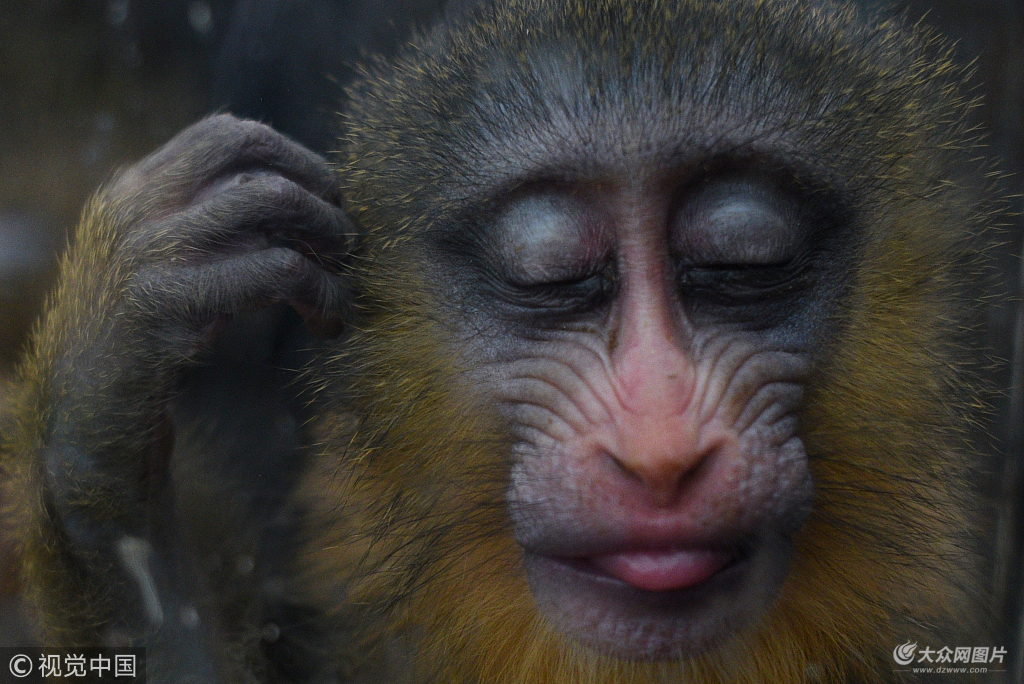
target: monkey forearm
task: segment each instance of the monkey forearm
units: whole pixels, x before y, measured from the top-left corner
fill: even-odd
[[[183,604],[191,590],[178,553],[173,495],[168,485],[174,432],[166,409],[185,368],[195,363],[231,315],[289,301],[318,329],[335,329],[345,304],[345,290],[325,266],[337,266],[320,252],[344,255],[350,231],[344,213],[335,205],[334,174],[326,162],[265,126],[220,116],[202,121],[114,180],[88,204],[71,250],[62,262],[59,285],[22,368],[22,417],[10,448],[21,472],[41,495],[31,506],[35,536],[29,543],[31,582],[61,581],[66,589],[46,590],[44,612],[82,615],[55,623],[85,625],[69,640],[80,643],[111,640],[87,625],[118,625],[129,642],[156,628],[162,639],[175,639],[172,627],[161,627],[167,605]]]
[[[157,483],[148,475],[162,471],[154,466],[170,452],[162,415],[172,384],[170,373],[146,364],[145,341],[117,324],[125,317],[118,309],[117,264],[111,250],[98,248],[103,243],[111,244],[112,229],[101,193],[90,204],[77,231],[77,244],[62,261],[60,286],[23,364],[7,449],[16,474],[15,487],[38,491],[43,495],[23,502],[24,510],[33,512],[26,541],[28,582],[43,600],[41,614],[49,643],[95,644],[105,642],[104,625],[133,623],[125,608],[136,603],[133,582],[115,563],[126,539],[149,537],[151,525],[147,504]]]

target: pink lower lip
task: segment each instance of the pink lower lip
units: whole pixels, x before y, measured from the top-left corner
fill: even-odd
[[[733,558],[725,552],[705,549],[662,549],[619,553],[592,557],[588,559],[598,569],[613,577],[642,590],[653,591],[667,591],[687,588],[704,582],[730,563]]]

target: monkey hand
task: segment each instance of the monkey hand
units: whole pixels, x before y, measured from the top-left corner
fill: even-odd
[[[135,605],[151,624],[161,621],[147,598],[146,577],[141,571],[161,534],[160,505],[173,436],[165,413],[183,369],[194,362],[232,315],[286,301],[296,308],[315,332],[338,332],[347,300],[341,272],[353,231],[341,207],[335,172],[325,160],[264,125],[220,114],[193,125],[146,159],[123,172],[93,198],[86,209],[74,244],[62,265],[61,282],[26,370],[36,378],[43,418],[40,438],[48,514],[68,555],[82,571],[82,585],[96,596],[111,596],[106,605]],[[125,615],[97,615],[97,624],[139,624],[139,620]],[[121,558],[121,568],[103,566],[112,558]]]

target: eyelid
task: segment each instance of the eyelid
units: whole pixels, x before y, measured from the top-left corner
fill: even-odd
[[[582,280],[599,271],[607,257],[608,248],[603,244],[605,233],[601,228],[602,220],[592,203],[583,201],[572,193],[544,192],[518,198],[503,210],[494,221],[497,250],[496,257],[500,268],[509,275],[509,280],[518,285],[536,285]]]
[[[807,230],[804,222],[781,189],[745,180],[729,180],[704,186],[680,202],[672,223],[671,244],[678,259],[706,264],[729,263],[759,265],[779,264],[792,259],[806,237]]]

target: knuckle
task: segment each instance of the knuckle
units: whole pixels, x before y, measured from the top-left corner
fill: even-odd
[[[185,139],[194,138],[203,139],[213,137],[217,138],[224,137],[237,136],[239,130],[243,130],[246,120],[229,113],[219,113],[205,118],[188,128],[181,137]]]
[[[240,144],[241,148],[259,157],[264,157],[274,161],[278,151],[283,147],[284,137],[268,125],[254,120],[239,120],[237,126]]]
[[[244,120],[229,112],[223,112],[221,113],[214,114],[201,121],[199,125],[206,125],[216,127],[228,127],[235,126]]]
[[[311,276],[311,267],[307,259],[299,253],[287,248],[277,248],[265,258],[268,258],[266,283],[276,296],[283,297],[291,296],[307,287]]]
[[[276,206],[289,213],[295,212],[308,206],[310,199],[308,191],[292,181],[279,175],[275,175],[267,178],[267,188]]]
[[[303,280],[308,274],[308,260],[303,256],[297,252],[290,249],[282,249],[279,257],[281,269],[281,273],[287,283],[292,283],[298,280]]]

